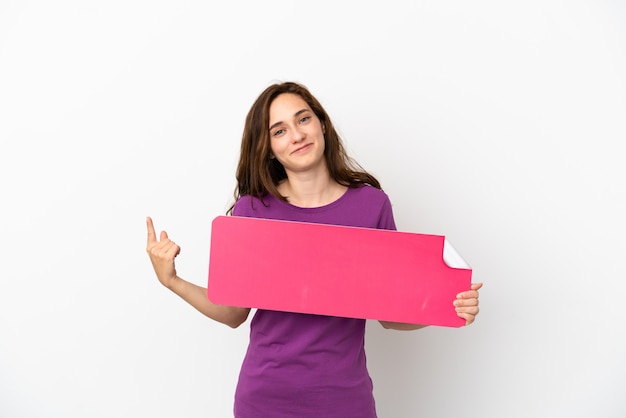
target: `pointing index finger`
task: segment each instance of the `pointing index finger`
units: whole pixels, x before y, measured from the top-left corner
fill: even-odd
[[[147,217],[146,219],[147,227],[147,240],[148,244],[152,243],[157,242],[155,230],[153,224],[151,217]]]

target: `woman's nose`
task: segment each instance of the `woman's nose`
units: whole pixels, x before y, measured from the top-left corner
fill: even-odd
[[[292,141],[294,142],[298,142],[304,139],[305,138],[305,134],[297,127],[295,127],[292,131],[293,135],[292,136]]]

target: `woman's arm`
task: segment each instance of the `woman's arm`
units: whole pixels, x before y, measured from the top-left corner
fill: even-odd
[[[174,259],[180,252],[180,247],[169,239],[166,231],[161,231],[160,240],[157,240],[152,220],[148,216],[147,221],[148,236],[146,249],[158,279],[164,285],[200,312],[210,318],[234,328],[242,324],[248,317],[251,308],[232,307],[214,304],[207,298],[207,289],[186,281],[177,276]]]
[[[251,308],[234,307],[214,304],[207,298],[207,289],[186,281],[176,276],[167,287],[184,300],[200,312],[206,316],[221,323],[225,324],[235,329],[246,320]]]
[[[429,325],[414,324],[395,322],[383,321],[379,321],[380,324],[386,329],[390,329],[407,331],[420,329],[428,326]]]

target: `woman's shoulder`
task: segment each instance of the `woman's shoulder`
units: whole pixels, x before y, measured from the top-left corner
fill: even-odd
[[[357,186],[350,189],[350,195],[355,199],[367,201],[369,203],[384,202],[389,200],[388,195],[382,190],[372,186],[368,184],[362,184]]]
[[[393,212],[390,200],[387,194],[382,190],[369,185],[363,185],[349,189],[343,209],[348,209],[350,220],[345,223],[347,225],[358,226],[370,228],[387,229],[395,229],[395,223],[393,219]]]
[[[262,197],[257,197],[249,195],[244,195],[239,197],[234,204],[232,214],[235,216],[242,216],[257,217],[264,211],[268,210],[273,200],[276,200],[270,193]]]

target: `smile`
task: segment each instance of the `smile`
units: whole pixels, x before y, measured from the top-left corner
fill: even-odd
[[[311,143],[310,143],[298,148],[291,153],[294,154],[298,153],[303,152],[309,149],[312,145]]]

